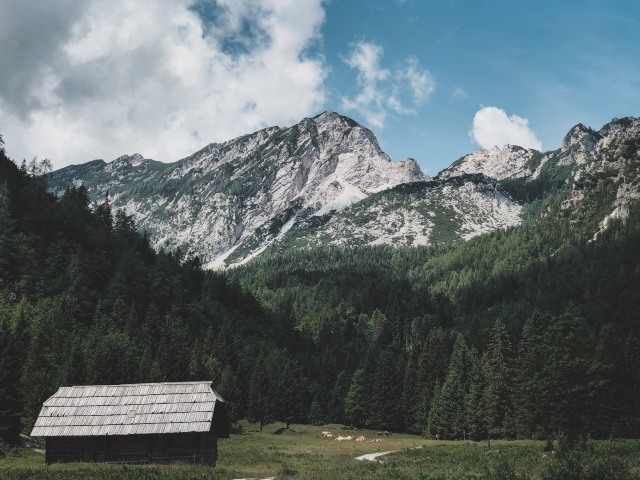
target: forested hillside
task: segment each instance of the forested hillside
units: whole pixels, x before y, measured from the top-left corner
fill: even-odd
[[[563,215],[559,199],[550,200],[548,220],[478,237],[455,249],[367,247],[348,250],[334,248],[267,256],[230,273],[258,295],[261,302],[284,317],[291,317],[308,344],[300,355],[316,357],[308,363],[315,372],[315,399],[310,414],[315,421],[337,421],[382,428],[401,429],[459,439],[465,430],[473,437],[543,438],[557,434],[632,435],[639,423],[640,319],[640,216],[636,207],[625,222],[616,221],[592,243],[584,239],[580,228],[569,229],[569,214]]]
[[[244,415],[247,381],[261,352],[275,356],[291,342],[285,326],[276,324],[251,295],[232,284],[221,274],[203,271],[197,257],[184,256],[181,252],[157,253],[151,248],[145,234],[134,231],[131,218],[120,212],[114,212],[106,201],[91,205],[84,187],[70,186],[59,199],[46,191],[46,163],[32,162],[19,168],[0,149],[0,441],[15,442],[19,431],[29,432],[44,400],[63,385],[174,381],[213,379],[216,388],[230,401],[232,418]]]
[[[591,164],[563,189],[549,188],[550,195],[535,196],[535,202],[525,205],[523,225],[479,236],[455,248],[410,248],[364,247],[349,249],[327,248],[303,251],[280,251],[275,249],[243,267],[232,270],[229,275],[256,294],[261,303],[284,318],[290,318],[308,344],[302,352],[319,360],[309,363],[315,393],[310,415],[313,421],[339,421],[378,428],[401,429],[449,438],[460,438],[466,430],[472,437],[543,438],[563,433],[572,436],[585,433],[598,437],[634,435],[640,423],[640,217],[637,196],[640,161],[638,132],[619,136],[595,154]]]
[[[153,251],[144,232],[136,232],[131,218],[112,208],[106,199],[91,204],[85,189],[70,184],[59,198],[47,192],[47,164],[35,162],[19,167],[0,152],[0,439],[13,443],[21,430],[28,433],[43,400],[63,385],[211,379],[230,406],[232,420],[245,417],[255,422],[335,422],[456,439],[465,432],[473,438],[547,438],[559,435],[636,436],[640,424],[640,210],[635,199],[625,204],[626,219],[612,218],[604,229],[601,219],[610,214],[621,187],[634,184],[640,162],[635,142],[619,168],[586,172],[578,181],[582,200],[567,207],[571,193],[566,189],[526,207],[532,216],[524,225],[479,236],[457,247],[328,247],[306,250],[270,250],[247,265],[223,274],[203,270],[197,256]]]

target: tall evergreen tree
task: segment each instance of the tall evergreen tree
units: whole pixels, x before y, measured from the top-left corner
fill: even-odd
[[[301,419],[301,406],[300,385],[297,372],[291,360],[286,360],[276,379],[273,398],[274,412],[274,420],[284,422],[288,430],[289,425]]]
[[[595,374],[600,370],[598,363],[594,358],[594,343],[583,318],[574,307],[570,307],[554,321],[544,334],[543,341],[546,361],[542,377],[544,381],[542,388],[547,416],[546,428],[548,432],[564,432],[570,442],[588,433],[590,425],[589,419],[594,419],[594,398],[602,393],[605,382]]]
[[[21,416],[23,405],[22,392],[20,381],[20,370],[22,359],[20,340],[13,329],[9,319],[0,313],[0,442],[17,445],[21,428]]]
[[[360,427],[364,426],[367,419],[368,407],[368,384],[366,375],[363,369],[354,372],[349,390],[345,402],[345,416],[348,422],[355,426]]]
[[[373,428],[379,428],[398,431],[402,424],[400,406],[401,408],[402,374],[400,362],[396,362],[395,356],[392,348],[387,348],[380,355],[378,359],[374,377],[374,386],[368,414],[368,419],[367,424]]]
[[[467,429],[466,422],[467,418],[466,399],[469,389],[469,377],[472,367],[469,351],[463,336],[458,334],[453,350],[446,379],[434,400],[430,411],[427,429],[427,434],[433,436],[437,434],[446,439],[463,438],[463,432]]]
[[[546,435],[542,427],[545,408],[543,401],[542,390],[543,380],[542,376],[546,360],[543,345],[543,336],[551,321],[549,316],[539,311],[535,311],[525,326],[522,338],[518,346],[518,354],[514,366],[514,385],[513,398],[514,420],[517,436],[521,438],[542,438]]]
[[[271,404],[270,387],[271,387],[265,366],[265,357],[263,352],[261,351],[256,361],[250,381],[249,390],[248,415],[249,422],[258,423],[261,433],[265,424],[271,423],[273,409]]]
[[[471,366],[469,374],[469,390],[465,402],[466,416],[467,438],[477,441],[486,438],[487,435],[484,414],[483,400],[486,387],[486,380],[485,376],[487,359],[485,354],[480,359],[476,350],[472,348],[469,355]]]
[[[497,320],[490,333],[490,339],[487,351],[487,356],[485,377],[487,382],[483,400],[485,416],[485,424],[487,432],[493,437],[502,437],[504,433],[504,421],[505,413],[511,409],[512,370],[511,366],[513,354],[507,330],[503,323]]]
[[[218,390],[225,400],[225,402],[228,418],[230,423],[235,423],[241,418],[244,413],[243,407],[244,409],[243,396],[240,387],[240,383],[237,377],[232,370],[230,365],[227,365],[222,372],[221,379],[218,386]]]
[[[420,431],[424,431],[427,427],[429,413],[435,393],[435,388],[436,384],[443,385],[447,374],[447,358],[445,358],[445,352],[443,338],[444,334],[441,330],[432,329],[425,346],[422,351],[419,361],[416,388],[420,393],[421,397],[416,403],[413,415],[414,424]]]
[[[413,433],[420,433],[419,427],[416,423],[415,413],[417,410],[416,406],[422,399],[421,393],[418,388],[417,367],[417,348],[412,346],[405,368],[403,379],[401,406],[403,424],[404,428]]]

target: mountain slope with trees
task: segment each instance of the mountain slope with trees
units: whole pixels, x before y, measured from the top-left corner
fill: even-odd
[[[530,217],[521,225],[481,235],[461,244],[424,247],[360,246],[349,248],[279,249],[277,244],[246,265],[223,274],[204,270],[197,256],[154,251],[145,233],[137,232],[132,218],[114,208],[107,198],[91,202],[83,186],[68,185],[59,197],[48,192],[48,164],[36,162],[19,167],[0,152],[0,420],[2,440],[15,443],[17,432],[28,431],[43,401],[62,385],[211,379],[229,404],[232,420],[245,417],[263,425],[272,421],[325,423],[335,422],[451,438],[525,438],[635,436],[640,424],[640,211],[637,197],[640,168],[640,123],[618,131],[571,186],[523,207]]]

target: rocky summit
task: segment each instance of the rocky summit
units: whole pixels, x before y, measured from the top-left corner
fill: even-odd
[[[140,155],[124,156],[108,163],[98,160],[54,172],[50,187],[57,193],[61,193],[69,182],[85,185],[94,201],[108,196],[114,207],[121,208],[133,216],[138,226],[149,231],[155,247],[188,249],[202,257],[211,266],[219,266],[237,249],[245,253],[232,257],[236,262],[246,259],[282,236],[299,217],[339,211],[373,194],[400,184],[431,179],[422,173],[416,161],[394,162],[382,151],[373,132],[354,121],[330,110],[312,118],[306,118],[290,128],[272,127],[219,144],[211,144],[187,158],[168,164],[146,159]],[[256,242],[256,232],[261,232],[260,239]]]
[[[520,224],[523,205],[559,191],[574,192],[563,205],[568,209],[581,200],[582,185],[597,171],[617,165],[616,153],[637,134],[639,120],[632,117],[614,120],[597,131],[580,124],[570,130],[559,149],[545,153],[512,145],[479,150],[458,160],[433,179],[422,173],[416,161],[393,162],[381,149],[373,132],[351,119],[330,110],[288,128],[271,127],[218,144],[211,144],[190,156],[174,163],[161,163],[138,155],[124,156],[106,164],[102,159],[54,171],[49,187],[59,195],[71,184],[84,184],[95,202],[108,197],[113,206],[133,216],[138,228],[147,230],[155,248],[187,250],[200,256],[208,268],[222,268],[242,264],[274,245],[282,249],[327,245],[346,246],[386,244],[399,245],[455,244],[485,232]],[[625,198],[636,196],[637,185],[625,182],[610,215],[624,215]]]
[[[464,173],[481,173],[498,180],[526,179],[528,181],[534,181],[559,169],[563,169],[562,176],[565,181],[579,170],[591,164],[600,150],[607,147],[617,132],[627,129],[634,121],[635,117],[628,117],[620,119],[615,118],[598,131],[580,124],[573,127],[566,135],[560,148],[543,153],[534,149],[527,149],[513,145],[505,145],[501,148],[495,146],[491,149],[480,149],[473,153],[461,158],[438,174],[438,178],[448,178],[460,175]]]

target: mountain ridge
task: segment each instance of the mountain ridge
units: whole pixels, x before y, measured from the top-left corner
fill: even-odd
[[[186,248],[211,260],[226,254],[233,248],[242,245],[256,229],[265,227],[291,208],[306,215],[320,211],[337,211],[372,194],[398,184],[432,178],[423,174],[415,160],[409,158],[403,162],[393,162],[381,149],[373,132],[352,120],[329,110],[313,118],[306,118],[289,128],[270,127],[220,143],[213,143],[177,162],[166,164],[143,158],[139,154],[122,156],[112,162],[106,163],[95,160],[84,165],[67,167],[53,173],[51,188],[57,194],[62,193],[68,183],[85,184],[93,200],[104,197],[108,191],[110,202],[134,216],[137,226],[149,230],[157,248]]]
[[[208,268],[222,268],[245,263],[272,245],[295,248],[325,245],[411,245],[456,244],[490,230],[517,225],[521,221],[522,205],[559,192],[569,192],[569,187],[588,171],[621,140],[616,139],[639,122],[633,117],[613,120],[597,131],[578,123],[565,136],[560,148],[545,153],[512,145],[478,150],[452,163],[433,179],[422,173],[415,159],[395,162],[383,152],[373,132],[349,118],[329,110],[286,128],[273,126],[220,143],[211,143],[188,157],[172,163],[156,162],[139,154],[125,155],[107,163],[100,159],[54,171],[50,189],[60,195],[69,183],[85,185],[94,201],[107,195],[114,206],[133,216],[137,226],[148,231],[155,248],[180,248],[200,256]],[[563,193],[567,209],[576,203],[581,195],[575,189],[571,200]]]

